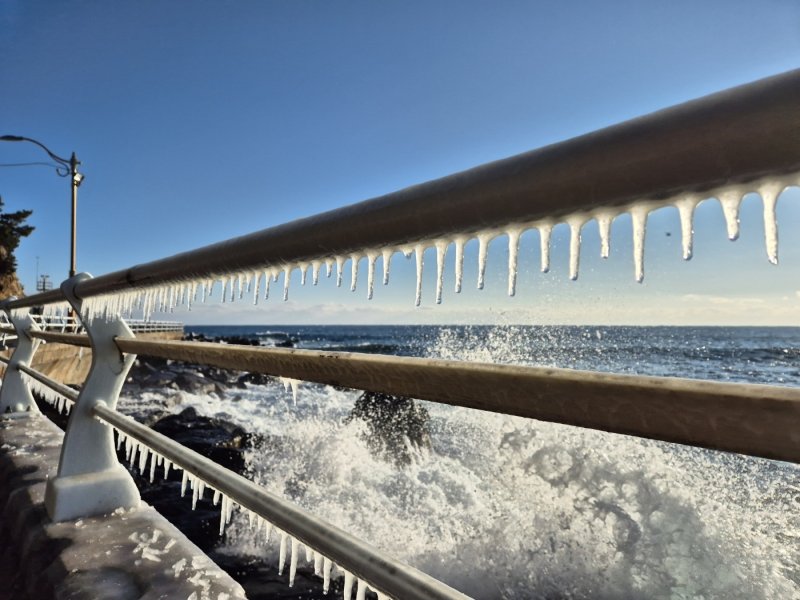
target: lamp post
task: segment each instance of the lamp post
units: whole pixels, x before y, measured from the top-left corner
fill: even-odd
[[[78,172],[78,165],[81,164],[74,151],[69,159],[65,159],[55,154],[51,151],[42,143],[28,137],[12,135],[4,135],[0,137],[0,141],[17,142],[30,142],[42,148],[49,156],[53,160],[57,163],[56,172],[61,177],[70,177],[71,197],[71,242],[70,265],[69,276],[72,277],[76,274],[76,239],[77,217],[77,189],[85,177]]]

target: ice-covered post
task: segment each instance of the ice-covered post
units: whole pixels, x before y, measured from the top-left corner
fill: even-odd
[[[17,345],[7,366],[0,395],[0,414],[13,413],[35,413],[39,412],[28,384],[22,373],[18,368],[19,365],[29,366],[40,341],[31,337],[28,332],[38,329],[38,326],[30,314],[28,308],[9,310],[3,307],[17,334]],[[17,299],[12,297],[5,302]]]
[[[56,522],[87,516],[106,514],[116,509],[137,507],[140,502],[139,493],[129,473],[117,460],[111,427],[97,420],[93,414],[94,407],[102,402],[112,409],[116,406],[119,394],[128,372],[135,359],[135,355],[122,355],[113,339],[118,336],[133,337],[131,330],[121,317],[88,319],[82,312],[82,301],[73,293],[77,284],[92,277],[82,272],[61,284],[61,290],[83,322],[91,342],[92,352],[91,369],[73,408],[63,443],[57,476],[47,482],[45,502],[50,517]]]

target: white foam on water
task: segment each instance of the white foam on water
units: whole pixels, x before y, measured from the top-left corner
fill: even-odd
[[[269,449],[256,447],[247,453],[248,469],[260,484],[400,559],[477,598],[528,598],[534,589],[543,596],[568,592],[570,598],[641,598],[704,597],[761,599],[790,598],[798,592],[796,543],[785,532],[800,532],[800,516],[796,467],[760,460],[530,420],[425,403],[432,417],[432,451],[416,453],[413,463],[402,470],[373,455],[363,437],[368,431],[359,421],[345,421],[358,394],[306,383],[303,402],[295,408],[282,397],[278,385],[273,384],[234,391],[240,400],[192,395],[178,409],[192,406],[201,413],[228,420],[269,439]],[[468,343],[444,331],[431,348],[431,355],[448,359],[525,363],[528,357],[523,343],[516,352],[514,339],[523,334],[504,331]],[[231,551],[279,558],[249,534],[243,519],[234,520],[226,541]]]

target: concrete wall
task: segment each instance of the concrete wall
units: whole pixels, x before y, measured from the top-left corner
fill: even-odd
[[[68,345],[52,343],[45,343],[40,345],[32,361],[33,368],[62,383],[79,385],[83,383],[91,365],[91,350],[87,348],[80,348]],[[183,335],[179,332],[137,333],[136,338],[151,340],[179,340]],[[7,357],[11,354],[12,350],[8,349],[0,354]],[[4,365],[0,365],[0,373],[4,373]]]

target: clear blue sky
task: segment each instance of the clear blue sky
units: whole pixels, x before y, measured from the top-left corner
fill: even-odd
[[[78,269],[101,274],[326,210],[570,137],[708,93],[797,67],[800,62],[800,4],[796,0],[728,1],[503,2],[451,1],[432,2],[246,1],[138,2],[5,0],[0,5],[0,132],[38,138],[59,155],[77,151],[87,177],[79,196]],[[498,239],[490,254],[487,291],[453,295],[451,270],[442,307],[433,304],[432,255],[428,260],[423,307],[414,309],[413,265],[396,256],[392,284],[368,303],[363,285],[355,294],[326,282],[317,289],[293,287],[290,301],[252,310],[245,305],[214,306],[175,316],[193,322],[491,322],[796,323],[800,313],[800,249],[795,232],[800,224],[799,192],[793,190],[780,202],[781,266],[768,265],[763,248],[759,199],[750,198],[743,207],[741,240],[728,243],[718,205],[699,208],[694,260],[681,261],[676,215],[668,210],[652,218],[647,245],[647,276],[642,286],[633,281],[628,217],[614,223],[614,250],[608,262],[598,260],[596,226],[587,227],[579,282],[568,282],[566,234],[557,230],[551,274],[537,273],[536,235],[523,238],[519,292],[514,299],[505,297],[504,241]],[[8,210],[31,208],[36,232],[19,248],[20,274],[29,292],[34,286],[36,263],[57,282],[68,269],[68,183],[44,167],[0,168],[0,190]],[[32,145],[0,143],[0,164],[43,159]],[[474,247],[467,254],[466,281],[475,279]]]

